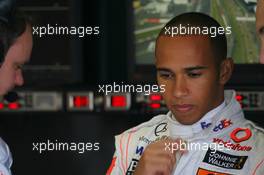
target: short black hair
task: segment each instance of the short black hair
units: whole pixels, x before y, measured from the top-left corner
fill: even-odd
[[[0,63],[4,61],[4,58],[7,52],[10,47],[19,36],[25,32],[27,24],[29,24],[30,23],[28,18],[21,12],[19,12],[16,8],[15,0],[1,0],[0,3]]]
[[[205,14],[196,12],[191,12],[187,13],[184,13],[177,16],[170,20],[161,30],[159,34],[159,36],[166,35],[166,29],[174,27],[178,27],[182,26],[187,27],[197,27],[204,28],[202,27],[210,28],[215,27],[217,28],[222,27],[216,20],[209,16]],[[223,60],[227,58],[227,41],[225,33],[222,34],[216,33],[215,37],[211,37],[209,33],[208,36],[210,38],[211,44],[213,51],[213,53],[216,59],[216,65],[220,64]]]

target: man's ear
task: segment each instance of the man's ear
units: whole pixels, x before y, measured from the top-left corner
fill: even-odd
[[[233,71],[234,65],[233,60],[232,58],[228,58],[224,60],[223,60],[221,64],[220,71],[219,83],[223,85],[225,85],[227,83],[231,76]]]

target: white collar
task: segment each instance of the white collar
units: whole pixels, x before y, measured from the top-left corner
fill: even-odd
[[[192,125],[184,125],[175,120],[171,112],[167,113],[168,126],[171,138],[179,138],[177,137],[186,138],[191,138],[195,135],[202,135],[206,134],[210,130],[219,122],[224,118],[228,119],[238,115],[241,116],[242,111],[239,103],[236,101],[235,96],[235,92],[233,91],[225,91],[225,98],[224,102],[204,115],[200,120]],[[211,125],[207,128],[206,129],[201,127],[201,122],[211,123]],[[203,132],[206,130],[206,133]]]
[[[220,105],[208,112],[197,122],[192,125],[184,125],[178,122],[171,112],[169,114],[168,120],[169,120],[171,131],[170,135],[173,137],[179,137],[177,136],[185,137],[185,136],[187,137],[194,136],[192,135],[200,132],[204,129],[201,126],[201,122],[211,123],[211,122],[214,117],[218,113],[224,109],[226,105],[226,103],[224,100]],[[177,132],[174,132],[175,131]],[[176,134],[178,135],[175,135]]]
[[[214,117],[215,117],[217,113],[218,113],[222,110],[223,110],[226,105],[226,103],[224,100],[222,103],[215,108],[210,111],[203,116],[200,120],[192,125],[191,125],[194,132],[195,133],[197,133],[201,131],[202,130],[201,125],[202,122],[211,123],[213,118]]]

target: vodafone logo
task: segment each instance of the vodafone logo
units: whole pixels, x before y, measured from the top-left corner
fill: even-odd
[[[233,130],[230,135],[231,138],[234,142],[238,143],[248,140],[252,135],[252,133],[250,129],[248,128],[237,128]],[[238,136],[239,132],[240,133],[244,134],[242,136]]]
[[[237,151],[250,151],[252,148],[253,147],[245,145],[243,146],[238,143],[232,143],[230,140],[226,141],[225,141],[221,138],[213,138],[213,142],[216,143],[221,144],[225,145],[223,146],[229,149],[231,149]]]
[[[252,135],[252,133],[250,129],[248,128],[236,128],[230,133],[230,137],[232,140],[225,141],[221,138],[213,138],[213,142],[216,143],[225,145],[224,146],[224,147],[237,151],[249,151],[253,148],[250,146],[245,145],[243,146],[239,143],[250,139]],[[234,142],[236,143],[233,143]]]

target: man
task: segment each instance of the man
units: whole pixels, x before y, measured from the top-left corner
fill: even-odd
[[[29,60],[32,48],[32,36],[31,27],[28,22],[25,21],[25,19],[14,14],[11,14],[4,17],[4,13],[0,19],[0,37],[1,41],[0,46],[2,58],[1,57],[0,82],[0,95],[4,95],[8,91],[16,86],[20,86],[23,85],[23,78],[21,69],[23,64]],[[4,3],[9,1],[7,0],[0,2],[0,8]]]
[[[260,52],[260,63],[264,64],[264,0],[258,0],[256,15],[256,26],[257,34],[259,35],[261,43]]]
[[[24,63],[29,60],[32,48],[32,35],[31,28],[28,22],[24,18],[20,16],[14,11],[14,1],[10,0],[1,0],[0,3],[0,56],[1,54],[0,63],[0,97],[16,86],[20,86],[23,85],[23,78],[21,69]],[[0,138],[0,175],[10,175],[11,173],[12,156],[6,143]]]
[[[255,174],[257,175],[264,174],[263,163],[264,165],[264,152],[262,146],[264,143],[264,132],[263,130],[244,118],[243,112],[235,97],[235,91],[224,91],[224,86],[231,76],[233,68],[233,64],[232,60],[226,58],[227,52],[227,46],[225,34],[217,34],[214,38],[209,34],[188,34],[171,36],[172,30],[181,26],[205,29],[220,28],[220,25],[215,20],[208,16],[200,13],[185,13],[174,18],[166,24],[160,33],[157,39],[155,52],[157,73],[157,78],[159,85],[165,85],[165,91],[162,95],[170,112],[165,115],[159,115],[148,121],[125,132],[120,135],[116,136],[116,150],[110,167],[107,174],[115,175],[119,174],[152,175],[160,174],[165,175],[190,175],[192,174],[203,175],[213,174],[218,175],[231,174],[250,175]],[[192,145],[196,145],[196,147],[188,147]]]

